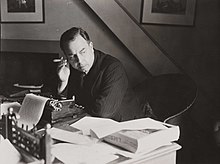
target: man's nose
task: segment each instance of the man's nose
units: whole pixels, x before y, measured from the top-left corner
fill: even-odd
[[[81,63],[82,61],[82,57],[79,55],[77,55],[76,58],[77,63]]]

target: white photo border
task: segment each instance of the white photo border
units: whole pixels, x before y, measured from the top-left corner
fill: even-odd
[[[142,0],[142,12],[141,23],[144,24],[156,24],[175,25],[179,25],[192,26],[194,25],[195,9],[196,4],[196,0],[187,0],[185,12],[185,14],[177,14],[159,13],[154,13],[152,12],[153,0]]]
[[[8,12],[8,0],[1,0],[1,23],[44,23],[44,0],[34,0],[35,4],[35,12]]]

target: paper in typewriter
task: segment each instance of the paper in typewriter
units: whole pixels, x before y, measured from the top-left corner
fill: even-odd
[[[32,129],[33,127],[33,125],[37,125],[43,113],[44,107],[46,103],[49,98],[43,97],[44,96],[40,96],[33,94],[26,94],[26,95],[22,103],[21,107],[19,111],[20,118],[18,120],[18,126],[22,126],[20,125],[24,124],[25,129],[28,125],[28,130]]]

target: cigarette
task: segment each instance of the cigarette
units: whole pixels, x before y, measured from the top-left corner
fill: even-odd
[[[63,61],[63,62],[67,62],[66,58],[65,60],[64,57],[61,57],[57,59],[53,59],[53,63],[54,61],[55,63]]]
[[[64,58],[61,58],[57,59],[53,59],[53,62],[58,63],[56,62],[61,62],[63,59]]]
[[[58,102],[62,103],[69,102],[73,102],[75,100],[73,99],[68,99],[64,100],[61,100]]]

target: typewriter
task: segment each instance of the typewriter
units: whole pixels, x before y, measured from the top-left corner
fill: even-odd
[[[57,100],[53,99],[49,99],[46,103],[43,113],[38,125],[38,128],[40,128],[44,126],[48,123],[54,126],[62,124],[70,124],[85,116],[86,114],[83,109],[84,109],[84,107],[76,104],[74,100],[75,99]]]

